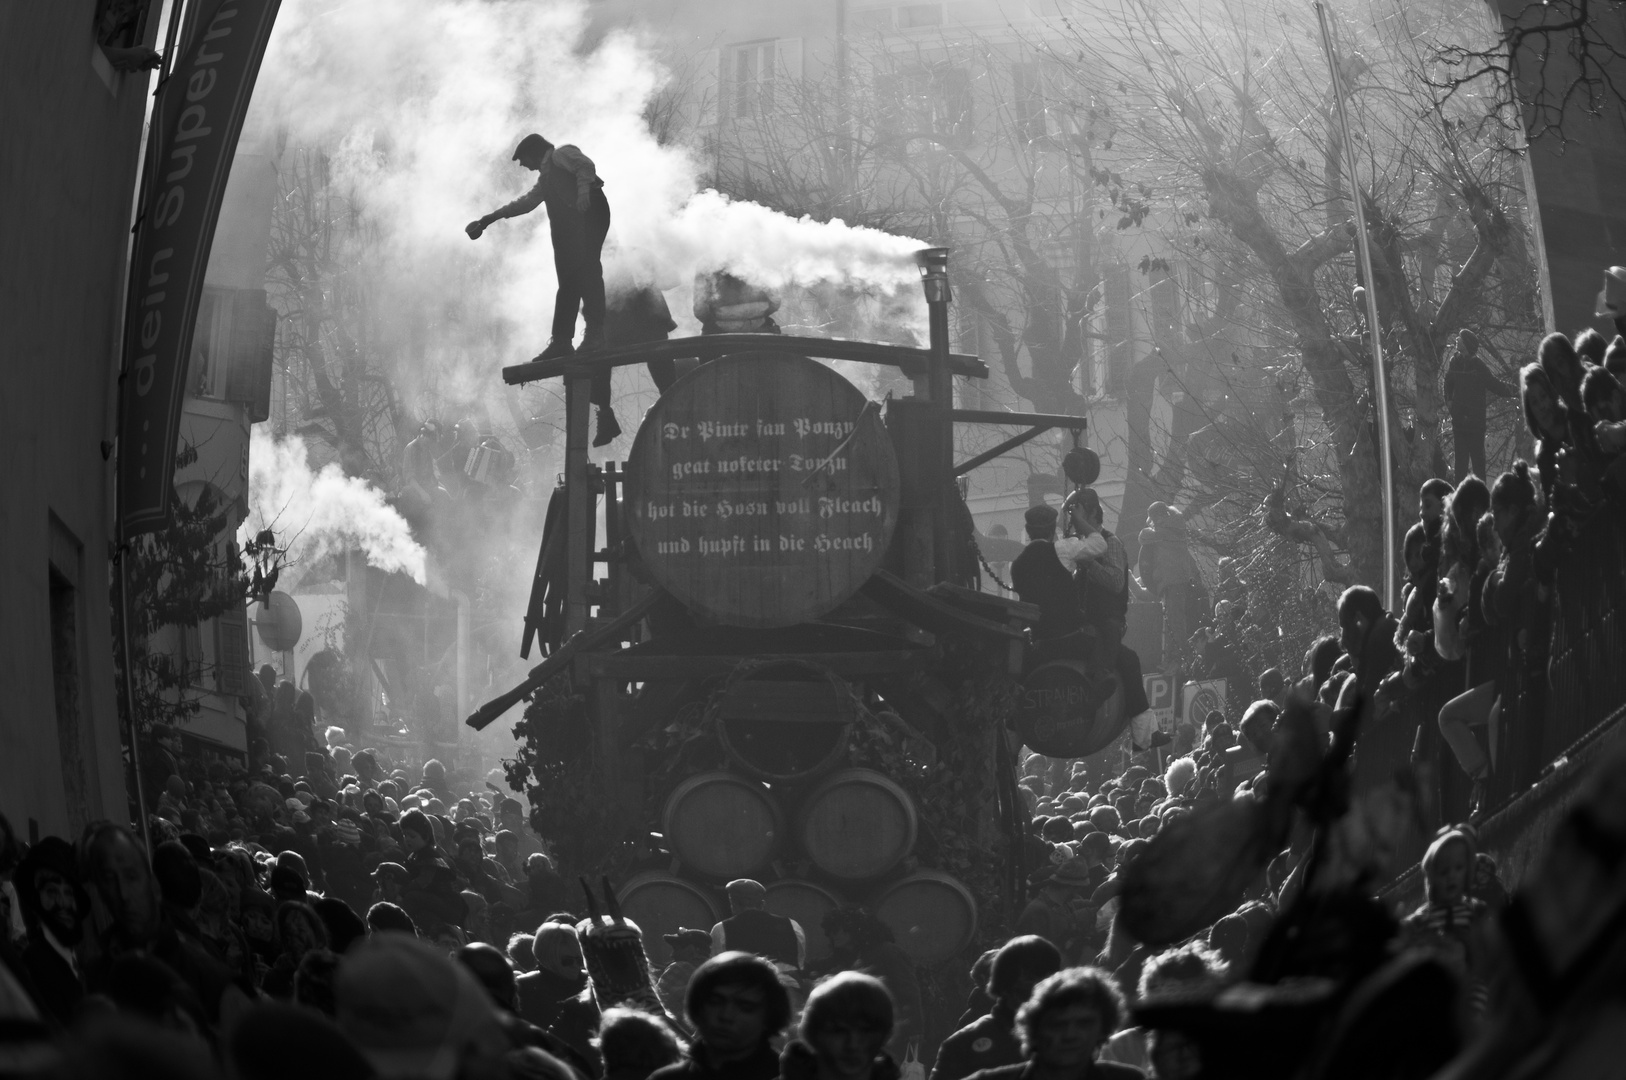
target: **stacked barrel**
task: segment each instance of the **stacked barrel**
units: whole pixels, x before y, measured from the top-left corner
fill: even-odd
[[[910,795],[887,776],[871,769],[843,768],[852,722],[850,701],[830,679],[780,669],[734,684],[720,703],[719,738],[728,756],[729,769],[691,775],[676,786],[666,800],[659,828],[674,859],[674,873],[646,873],[626,883],[621,904],[643,929],[653,962],[664,963],[666,951],[661,936],[682,926],[708,928],[729,913],[720,886],[735,878],[752,877],[766,885],[769,911],[795,919],[806,930],[809,962],[828,957],[831,948],[820,926],[825,912],[844,904],[863,904],[892,929],[899,946],[920,965],[935,965],[956,956],[974,939],[977,904],[963,884],[948,874],[904,867],[917,841],[918,815]],[[782,867],[796,867],[798,876],[783,876]]]

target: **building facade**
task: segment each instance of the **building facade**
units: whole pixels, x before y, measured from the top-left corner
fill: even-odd
[[[233,161],[210,256],[194,334],[188,389],[180,426],[180,446],[196,450],[195,461],[176,472],[177,494],[193,502],[207,489],[228,513],[218,544],[236,544],[238,529],[248,513],[249,432],[252,424],[268,418],[276,315],[266,300],[264,273],[276,180],[271,158],[245,136]],[[196,739],[210,750],[241,756],[247,751],[247,699],[252,695],[248,608],[241,603],[224,614],[175,631],[169,646],[184,656],[194,684],[189,695],[199,707],[183,726],[182,739]]]
[[[0,546],[0,682],[0,807],[20,836],[51,833],[72,836],[90,820],[127,818],[127,806],[116,691],[109,555],[113,538],[113,456],[126,262],[150,76],[116,72],[103,46],[129,47],[154,43],[158,19],[110,29],[120,40],[99,41],[95,3],[0,4],[0,125],[6,144],[0,167],[0,312],[6,325],[5,376],[0,395]]]

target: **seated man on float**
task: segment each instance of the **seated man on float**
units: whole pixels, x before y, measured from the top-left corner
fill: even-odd
[[[1096,649],[1092,662],[1097,666],[1110,668],[1124,688],[1123,715],[1131,716],[1132,738],[1136,750],[1145,750],[1168,744],[1172,737],[1160,730],[1146,698],[1139,656],[1123,642],[1129,598],[1128,554],[1121,541],[1104,526],[1104,514],[1099,495],[1092,487],[1076,489],[1063,504],[1068,516],[1066,532],[1072,535],[1057,544],[1058,553],[1070,555],[1074,536],[1079,547],[1072,558],[1083,621]]]
[[[1031,507],[1024,513],[1029,542],[1011,566],[1011,582],[1021,601],[1038,606],[1042,614],[1032,627],[1033,648],[1030,655],[1030,666],[1057,660],[1074,660],[1090,666],[1096,677],[1091,698],[1094,704],[1086,710],[1091,713],[1116,690],[1116,682],[1109,666],[1096,663],[1097,643],[1094,629],[1086,624],[1077,586],[1070,565],[1064,562],[1055,538],[1058,510],[1043,504]],[[1076,549],[1082,545],[1075,537],[1064,542]]]

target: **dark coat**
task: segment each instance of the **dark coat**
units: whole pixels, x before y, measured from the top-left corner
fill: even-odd
[[[949,1036],[940,1047],[930,1080],[959,1080],[992,1069],[1022,1063],[1023,1055],[1019,1040],[1013,1029],[1014,1018],[995,1010]]]
[[[520,1017],[570,1047],[579,1058],[589,1063],[592,1077],[602,1074],[601,1058],[591,1042],[599,1027],[600,1012],[590,989],[582,983],[566,980],[548,971],[540,970],[518,975],[516,982]]]
[[[83,984],[70,966],[45,939],[42,931],[37,927],[30,930],[27,943],[20,955],[20,962],[29,979],[29,988],[38,1007],[55,1025],[67,1026],[71,1023],[74,1013],[85,994]]]
[[[1030,541],[1010,567],[1011,583],[1023,602],[1037,605],[1041,610],[1041,616],[1033,628],[1034,638],[1039,641],[1052,641],[1082,630],[1084,626],[1083,613],[1075,580],[1057,556],[1054,543],[1046,540]]]
[[[789,918],[761,910],[744,910],[720,922],[725,949],[749,952],[796,967],[801,964],[799,943],[792,922]]]
[[[651,1074],[649,1080],[777,1080],[780,1073],[780,1058],[766,1042],[757,1052],[742,1060],[715,1065],[709,1062],[704,1044],[697,1042],[691,1045],[688,1055],[681,1061],[658,1070]]]
[[[1131,1080],[1144,1080],[1146,1074],[1140,1069],[1126,1064],[1098,1061],[1091,1063],[1088,1073],[1080,1075],[1080,1080]],[[972,1075],[978,1080],[1029,1080],[1032,1072],[1032,1062],[1024,1063],[985,1070]]]

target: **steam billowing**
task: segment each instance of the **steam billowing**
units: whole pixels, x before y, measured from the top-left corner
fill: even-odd
[[[239,532],[244,541],[266,528],[273,529],[280,542],[289,546],[290,562],[303,567],[325,556],[358,548],[364,551],[371,565],[387,572],[404,572],[420,584],[425,584],[426,552],[413,538],[406,520],[384,501],[383,494],[361,479],[344,475],[336,462],[312,471],[305,444],[297,436],[278,443],[261,425],[250,431],[249,513]]]
[[[245,150],[270,153],[289,171],[297,150],[314,151],[321,180],[355,225],[343,265],[325,270],[349,302],[360,296],[376,333],[368,358],[383,368],[407,425],[381,452],[395,455],[421,418],[469,419],[480,432],[497,431],[515,452],[533,497],[550,485],[559,465],[557,444],[518,439],[493,421],[536,427],[556,385],[517,391],[502,385],[500,367],[532,358],[547,342],[556,283],[545,211],[496,223],[476,242],[465,236],[464,225],[529,190],[536,176],[509,160],[517,141],[529,131],[578,146],[597,163],[613,213],[604,264],[610,288],[651,280],[668,293],[674,316],[689,326],[689,287],[696,273],[726,269],[763,286],[806,285],[881,301],[888,331],[925,322],[912,255],[921,242],[840,224],[795,219],[702,188],[700,165],[685,147],[657,143],[642,114],[668,76],[632,30],[613,32],[589,49],[581,47],[589,10],[584,0],[283,0],[245,131]],[[306,560],[349,547],[363,547],[372,565],[424,579],[425,550],[377,491],[329,466],[313,472],[300,442],[276,444],[257,432],[251,448],[250,532],[272,526]],[[481,618],[511,628],[514,652],[538,534],[534,515],[518,513],[478,531],[478,542],[433,546],[449,578],[503,567],[514,579],[488,588]],[[640,368],[619,371],[616,385],[629,438],[653,388]],[[334,299],[317,291],[289,301],[302,312],[315,311]],[[387,461],[380,482],[392,482]]]
[[[573,0],[286,0],[264,64],[255,99],[254,128],[292,144],[330,147],[333,184],[350,190],[380,235],[375,248],[385,289],[405,310],[445,312],[426,351],[442,394],[451,368],[469,399],[479,397],[501,364],[529,358],[545,343],[555,284],[544,212],[495,224],[480,241],[468,241],[462,226],[528,190],[535,176],[509,160],[517,140],[530,130],[582,148],[596,163],[612,207],[612,229],[606,249],[607,279],[616,281],[620,251],[660,268],[664,287],[690,281],[694,272],[726,268],[766,286],[834,281],[887,292],[918,281],[911,255],[921,242],[842,224],[798,220],[700,188],[698,166],[685,148],[657,145],[641,114],[666,75],[630,32],[613,32],[590,51],[578,51],[587,18],[586,4]]]

